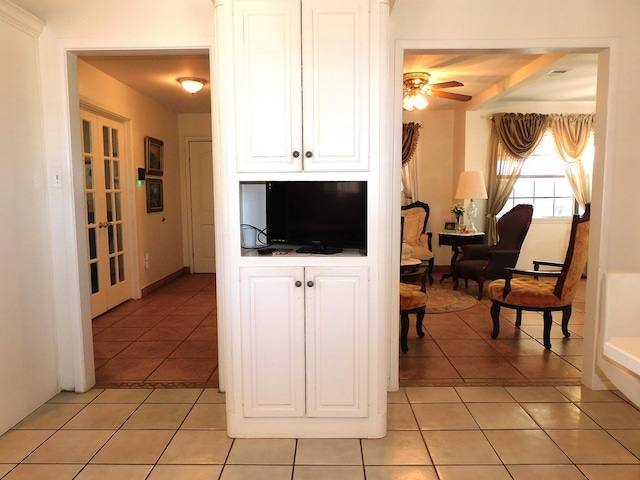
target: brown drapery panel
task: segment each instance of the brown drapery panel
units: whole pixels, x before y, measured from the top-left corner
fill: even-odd
[[[492,115],[492,129],[490,143],[490,168],[487,211],[487,225],[488,243],[492,245],[498,242],[496,229],[497,221],[496,216],[504,206],[519,175],[524,161],[538,146],[545,132],[548,122],[548,116],[543,114],[500,113]]]
[[[419,128],[421,128],[420,124],[413,122],[403,124],[402,147],[402,165],[405,165],[413,156],[415,152],[418,141],[419,135]]]

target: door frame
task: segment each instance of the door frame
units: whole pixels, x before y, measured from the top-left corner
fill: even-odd
[[[607,198],[604,193],[604,185],[612,167],[604,161],[613,155],[611,143],[606,141],[612,127],[608,119],[608,110],[617,80],[616,65],[618,45],[610,38],[591,38],[566,40],[532,38],[528,39],[457,40],[453,39],[441,40],[396,40],[393,49],[389,81],[392,96],[390,103],[392,110],[392,153],[390,158],[401,158],[402,98],[396,93],[402,91],[403,63],[405,53],[420,51],[426,54],[431,52],[439,54],[456,53],[480,54],[485,53],[521,53],[534,49],[539,53],[598,53],[597,92],[596,102],[598,113],[594,127],[601,143],[596,147],[592,183],[592,215],[588,264],[582,375],[581,383],[595,391],[609,388],[598,374],[597,359],[598,311],[600,307],[600,259],[607,241],[602,236],[608,230],[603,227],[602,211],[606,211]],[[393,251],[400,251],[400,168],[393,168],[390,176],[393,194],[389,204],[392,224],[388,230]],[[399,325],[396,314],[390,326],[390,348],[388,387],[389,391],[397,391],[399,386]],[[392,312],[399,312],[398,294],[392,296],[391,303]],[[391,270],[396,279],[399,266],[399,258],[393,257]]]
[[[124,186],[123,191],[123,211],[125,215],[125,226],[127,234],[125,238],[126,249],[129,253],[126,257],[125,269],[129,276],[129,296],[133,299],[141,299],[141,290],[139,278],[137,236],[137,220],[136,216],[134,182],[136,177],[131,154],[132,150],[131,120],[113,112],[81,100],[80,109],[121,124],[123,128],[123,135],[122,142],[126,149],[126,155],[121,170],[122,181]],[[76,187],[84,190],[84,183]]]
[[[190,146],[191,142],[210,142],[212,145],[212,158],[213,156],[213,142],[211,136],[187,136],[183,138],[184,144],[184,165],[185,165],[183,177],[183,218],[185,219],[182,224],[186,225],[183,244],[184,248],[185,262],[189,267],[190,272],[193,273],[194,269],[194,251],[193,247],[194,231],[192,217],[191,186],[190,175],[191,169]]]

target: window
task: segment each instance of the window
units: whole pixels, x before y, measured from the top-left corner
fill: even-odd
[[[509,198],[498,216],[499,217],[518,204],[532,204],[534,208],[534,218],[546,218],[569,217],[577,213],[578,205],[574,197],[570,184],[564,173],[564,162],[557,152],[552,134],[549,130],[544,136],[538,147],[525,161],[520,176],[516,182]],[[593,137],[583,155],[584,159],[593,158]]]

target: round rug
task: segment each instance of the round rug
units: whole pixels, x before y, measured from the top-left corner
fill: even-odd
[[[445,313],[459,311],[473,307],[477,302],[476,298],[464,292],[444,289],[430,289],[427,290],[427,313]]]

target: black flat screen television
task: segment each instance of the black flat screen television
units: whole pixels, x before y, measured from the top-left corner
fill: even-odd
[[[266,230],[268,242],[302,246],[297,251],[301,253],[310,253],[331,254],[340,252],[345,248],[352,248],[366,251],[367,241],[367,181],[301,181],[285,182],[273,181],[266,184]]]

